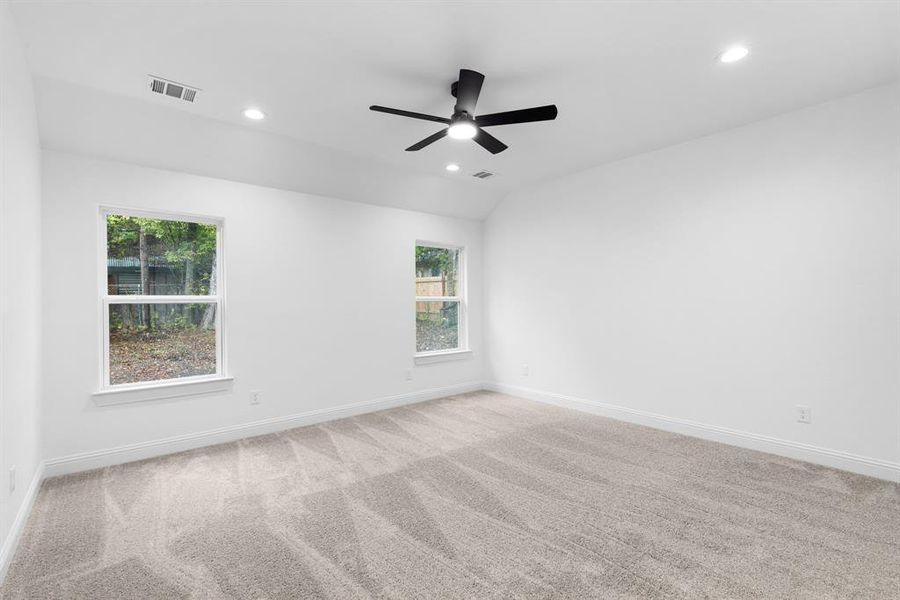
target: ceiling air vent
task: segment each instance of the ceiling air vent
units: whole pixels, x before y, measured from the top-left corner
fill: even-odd
[[[491,172],[485,171],[479,171],[475,173],[471,176],[481,179],[486,179],[494,176],[495,174]]]
[[[199,89],[190,87],[186,85],[167,80],[151,75],[149,78],[149,87],[151,92],[183,100],[189,102],[194,102]]]

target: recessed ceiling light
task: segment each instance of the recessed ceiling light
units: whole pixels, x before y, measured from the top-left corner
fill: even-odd
[[[731,63],[736,62],[746,57],[749,53],[749,49],[744,46],[733,46],[722,53],[719,57],[719,61],[723,63]]]
[[[260,109],[251,107],[244,110],[243,115],[247,118],[253,120],[261,120],[265,118],[265,114]]]
[[[457,164],[451,163],[446,166],[445,169],[450,172],[456,172],[460,170],[460,166]]]

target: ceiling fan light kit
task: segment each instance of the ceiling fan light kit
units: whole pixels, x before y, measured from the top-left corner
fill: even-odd
[[[484,80],[483,74],[467,69],[460,69],[459,79],[451,85],[451,95],[457,99],[452,117],[446,118],[375,105],[370,106],[370,110],[411,118],[442,123],[448,126],[407,148],[406,151],[418,151],[446,136],[459,140],[472,139],[494,155],[508,148],[505,144],[484,130],[485,127],[550,120],[556,119],[558,109],[553,105],[476,116],[475,109]]]
[[[448,136],[454,139],[470,139],[474,138],[478,130],[474,123],[474,121],[466,116],[462,116],[451,120],[451,124],[448,128]]]

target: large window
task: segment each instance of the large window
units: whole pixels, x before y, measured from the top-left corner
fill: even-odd
[[[466,349],[465,329],[465,282],[464,253],[463,248],[433,244],[419,243],[415,247],[416,287],[416,352],[420,355],[436,354]]]
[[[206,380],[224,376],[224,358],[222,328],[222,289],[221,222],[212,219],[177,217],[105,208],[101,213],[104,248],[102,259],[103,282],[100,296],[103,324],[103,354],[102,385],[104,389],[126,388],[152,384]]]

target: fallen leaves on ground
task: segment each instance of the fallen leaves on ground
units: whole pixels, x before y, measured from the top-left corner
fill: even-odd
[[[110,384],[118,384],[160,380],[216,373],[216,335],[214,330],[202,329],[169,329],[147,332],[126,329],[110,333]]]

